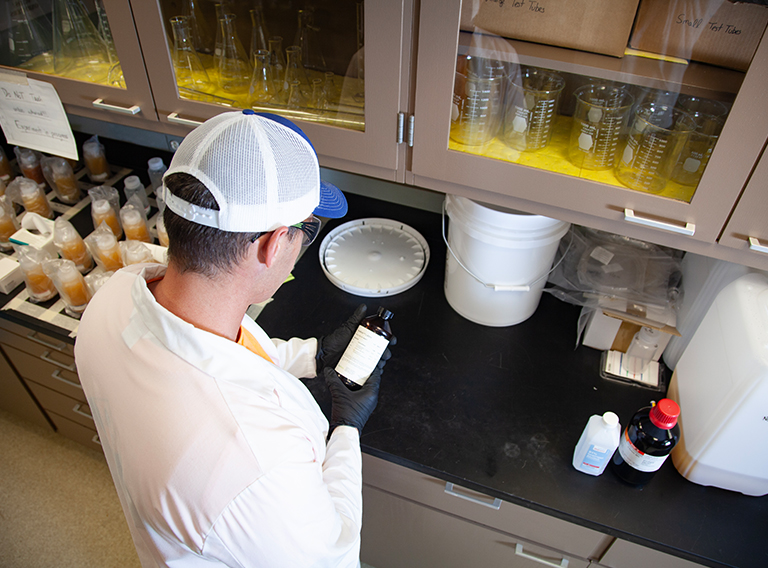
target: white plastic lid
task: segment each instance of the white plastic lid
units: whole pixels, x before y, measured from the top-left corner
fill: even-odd
[[[125,178],[124,183],[126,189],[132,189],[141,187],[141,182],[138,176],[132,175]]]
[[[107,200],[103,199],[98,199],[92,203],[92,210],[97,213],[105,213],[110,210],[111,206]]]
[[[602,417],[603,421],[606,426],[613,427],[619,424],[619,418],[614,412],[608,411],[603,414]]]
[[[411,288],[422,278],[429,261],[429,247],[422,235],[409,226],[393,220],[377,218],[368,218],[350,221],[336,228],[325,237],[320,246],[319,256],[322,269],[330,281],[339,288],[358,296],[377,297],[397,294]]]
[[[148,167],[150,170],[157,171],[167,169],[161,157],[153,157],[148,160]]]

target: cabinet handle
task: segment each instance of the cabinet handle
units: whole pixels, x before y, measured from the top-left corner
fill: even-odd
[[[569,560],[563,556],[559,562],[531,553],[525,552],[521,543],[516,543],[515,554],[524,558],[555,568],[567,568]]]
[[[95,434],[92,438],[92,442],[101,446],[101,444],[100,439],[98,434]]]
[[[30,340],[39,344],[45,347],[56,350],[62,352],[66,349],[66,345],[64,342],[60,342],[58,345],[51,343],[45,341],[37,337],[35,331],[30,331],[26,337]]]
[[[56,369],[51,375],[51,377],[68,385],[69,386],[77,388],[83,391],[83,388],[81,384],[66,379],[60,375],[60,370]]]
[[[183,125],[196,127],[202,124],[203,122],[185,118],[179,117],[178,113],[174,112],[167,116],[167,119],[169,122]]]
[[[92,105],[96,108],[103,110],[125,114],[134,115],[138,114],[141,110],[140,106],[136,105],[128,107],[119,106],[110,104],[104,102],[103,99],[100,98],[93,101]]]
[[[50,358],[50,353],[51,352],[47,351],[40,355],[40,359],[47,362],[72,372],[76,372],[76,368],[74,364],[72,365],[66,365]]]
[[[695,224],[691,223],[687,223],[683,226],[642,217],[636,216],[633,209],[625,208],[624,212],[625,216],[623,220],[633,223],[659,229],[689,236],[693,236],[695,232]]]
[[[758,252],[764,253],[768,253],[768,246],[761,244],[757,238],[753,237],[749,237],[749,249]]]
[[[78,403],[73,407],[72,412],[76,414],[80,415],[93,421],[93,417],[88,406],[80,403]],[[88,409],[88,413],[81,410],[82,408]]]
[[[496,498],[491,502],[461,493],[454,489],[454,484],[450,482],[446,482],[445,493],[460,498],[464,499],[477,504],[491,508],[496,510],[500,509],[501,503],[502,503],[501,499]]]

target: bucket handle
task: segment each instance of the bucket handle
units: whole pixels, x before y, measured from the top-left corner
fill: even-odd
[[[446,234],[445,225],[446,206],[443,200],[442,209],[442,236],[448,250],[460,266],[474,279],[485,287],[493,289],[494,291],[509,292],[529,292],[531,287],[543,279],[549,276],[557,267],[561,263],[571,246],[573,239],[572,234],[568,246],[559,260],[553,267],[537,278],[528,284],[522,285],[508,285],[490,284],[485,282],[466,267],[454,252],[448,242]]]

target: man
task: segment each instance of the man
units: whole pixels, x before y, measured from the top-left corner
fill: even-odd
[[[78,370],[142,566],[330,567],[358,565],[362,513],[360,431],[376,405],[383,361],[360,391],[346,389],[332,368],[365,313],[364,305],[338,330],[319,340],[272,340],[244,313],[250,305],[268,300],[290,273],[301,248],[316,236],[320,223],[312,216],[339,217],[346,213],[346,201],[338,189],[320,181],[316,152],[299,128],[281,117],[244,111],[219,114],[185,137],[164,177],[166,209],[163,216],[169,237],[168,266],[141,264],[117,271],[93,298],[81,320],[75,351]],[[307,389],[296,377],[311,377],[323,374],[333,399],[331,428]]]

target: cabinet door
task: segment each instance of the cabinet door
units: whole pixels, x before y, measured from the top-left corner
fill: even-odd
[[[567,568],[585,568],[589,562],[566,556],[559,552],[521,541],[513,537],[451,515],[418,504],[364,484],[363,493],[364,511],[361,552],[361,560],[379,568],[463,568],[469,566],[508,568],[540,568],[544,566]]]
[[[0,65],[23,72],[29,78],[51,83],[56,89],[67,112],[100,120],[136,126],[150,126],[158,121],[129,2],[121,0],[89,0],[83,3],[70,0],[56,0],[47,3],[30,0],[13,0],[7,2],[9,10],[0,17],[7,19],[0,33]]]
[[[768,216],[768,155],[764,152],[755,169],[719,241],[723,245],[733,248],[745,256],[745,264],[747,254],[751,257],[758,256],[768,263],[768,224],[766,220]]]
[[[11,367],[0,349],[0,409],[12,413],[40,426],[50,429],[50,425],[42,410],[22,381]]]
[[[415,105],[415,128],[412,168],[416,184],[628,235],[685,249],[686,242],[714,244],[768,136],[768,114],[760,110],[762,95],[768,88],[768,41],[762,41],[747,73],[695,62],[674,62],[626,55],[622,58],[521,41],[472,30],[472,13],[497,3],[427,0],[421,2]],[[679,147],[680,138],[665,138],[657,134],[631,146],[632,124],[637,124],[636,133],[649,132],[636,105],[647,100],[665,106],[678,130],[692,130],[673,108],[691,95],[725,105],[724,125],[699,183],[687,186],[672,180],[662,187],[638,185],[633,189],[618,177],[613,165],[643,152],[650,172],[658,156],[654,149]],[[577,88],[606,83],[626,90],[634,97],[612,161],[606,159],[607,169],[595,170],[576,163],[570,153]],[[564,81],[557,114],[537,122],[535,117],[526,118],[524,114],[539,108],[535,83],[526,79],[527,70],[553,73]],[[498,127],[489,139],[457,137],[451,128],[462,115],[458,107],[465,100],[470,124],[477,125],[499,108]],[[550,143],[532,152],[533,126],[554,127]],[[506,102],[494,105],[494,87],[488,85],[489,78],[506,87]],[[529,134],[525,148],[519,144],[518,130]],[[460,26],[462,9],[470,14]],[[551,85],[537,89],[550,92],[557,89]],[[574,144],[578,147],[581,139],[577,128]],[[506,3],[504,8],[512,10],[517,3]]]
[[[699,568],[703,565],[676,557],[629,542],[617,539],[602,557],[598,566],[613,568],[646,568],[650,566],[657,566],[667,568]]]
[[[403,179],[405,146],[397,143],[398,112],[407,110],[408,76],[404,69],[410,58],[412,0],[322,0],[312,3],[312,8],[299,10],[296,3],[265,3],[233,2],[214,6],[214,2],[131,0],[137,24],[145,59],[160,120],[169,134],[184,135],[200,122],[225,111],[244,108],[277,113],[297,121],[315,146],[323,166],[395,180]]]

